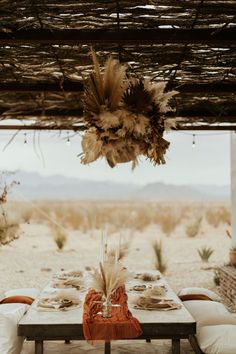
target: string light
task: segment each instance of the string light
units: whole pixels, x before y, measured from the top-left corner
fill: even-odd
[[[28,134],[24,133],[24,145],[28,144],[27,143],[27,135]]]
[[[69,132],[67,132],[67,136],[66,145],[69,146],[70,146],[71,142],[70,141]]]
[[[195,134],[193,134],[192,147],[193,148],[195,148],[196,143],[195,140]]]

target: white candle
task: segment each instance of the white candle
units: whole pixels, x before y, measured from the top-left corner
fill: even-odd
[[[100,257],[101,259],[100,260],[103,265],[104,261],[104,233],[102,229],[101,238],[101,242]]]
[[[106,226],[105,232],[104,243],[104,261],[107,261],[108,245],[108,238],[107,227],[107,223]]]
[[[116,247],[115,252],[115,263],[117,263],[119,258],[119,251],[118,247]]]
[[[118,256],[119,258],[117,259],[120,259],[121,251],[121,232],[119,235],[119,249],[118,247],[119,251]]]

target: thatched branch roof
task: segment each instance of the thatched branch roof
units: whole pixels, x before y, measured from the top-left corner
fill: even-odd
[[[91,71],[91,58],[89,54],[91,44],[98,54],[99,59],[103,64],[110,54],[127,63],[129,74],[148,77],[155,81],[168,81],[168,88],[176,88],[180,93],[175,99],[176,112],[172,113],[173,117],[182,117],[185,128],[222,123],[235,130],[236,118],[235,88],[236,68],[236,0],[186,0],[182,1],[168,0],[85,1],[31,0],[16,1],[0,0],[0,120],[12,119],[27,120],[39,128],[47,126],[73,129],[74,124],[81,127],[83,110],[83,80]]]

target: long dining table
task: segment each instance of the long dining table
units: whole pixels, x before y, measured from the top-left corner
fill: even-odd
[[[137,283],[136,278],[126,284],[126,291],[128,295],[128,304],[133,316],[137,318],[140,323],[143,332],[142,335],[133,339],[145,340],[149,342],[153,339],[170,339],[172,342],[172,354],[180,354],[181,350],[180,343],[181,339],[188,339],[196,333],[196,322],[181,302],[164,277],[162,277],[153,283],[164,285],[167,291],[166,297],[173,300],[182,306],[180,308],[167,311],[138,309],[133,306],[134,297],[138,295],[132,289]],[[81,299],[81,306],[68,311],[38,311],[37,306],[38,299],[34,302],[18,324],[18,335],[23,336],[29,341],[35,341],[35,354],[44,354],[44,341],[57,341],[62,340],[68,342],[71,340],[85,340],[83,333],[83,308],[82,304],[86,294],[83,290],[80,295]],[[39,297],[40,298],[47,295],[51,292],[55,291],[50,283],[42,292]],[[105,354],[111,353],[111,342],[105,342],[104,349]],[[149,282],[141,282],[146,284]]]

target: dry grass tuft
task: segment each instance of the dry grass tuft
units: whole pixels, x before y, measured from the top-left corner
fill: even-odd
[[[49,218],[53,221],[58,220],[66,229],[80,231],[84,233],[95,235],[97,230],[102,230],[106,229],[109,235],[119,233],[124,230],[129,232],[131,236],[136,232],[142,232],[152,225],[157,225],[165,236],[173,236],[177,227],[183,226],[188,236],[193,237],[197,235],[200,231],[201,226],[204,219],[211,225],[217,227],[223,224],[229,225],[230,221],[230,216],[229,207],[224,203],[208,203],[204,204],[197,202],[176,203],[164,202],[150,202],[112,201],[101,200],[97,201],[42,201],[34,203],[35,207],[18,202],[11,206],[11,214],[14,213],[18,214],[17,218],[27,222],[43,224],[47,224]]]
[[[221,224],[225,224],[230,225],[231,221],[231,217],[229,208],[228,208],[223,205],[219,206],[216,206],[212,208],[208,208],[206,211],[206,219],[208,223],[216,228]]]
[[[186,235],[189,237],[194,237],[198,235],[200,231],[202,221],[202,217],[197,218],[195,221],[194,221],[188,224],[187,225],[185,231],[186,231]]]
[[[155,241],[157,242],[153,243],[153,248],[155,256],[156,263],[155,264],[155,268],[160,271],[160,272],[164,274],[166,272],[167,268],[167,264],[164,260],[163,253],[163,246],[161,241]]]
[[[63,229],[59,226],[52,224],[54,225],[50,225],[50,228],[53,235],[53,238],[56,244],[59,251],[62,251],[67,241],[68,236],[67,235],[64,229]]]
[[[118,254],[118,261],[120,261],[127,256],[129,252],[129,248],[130,244],[128,241],[121,243],[120,248]],[[115,259],[116,253],[116,249],[112,248],[113,249],[109,250],[107,255],[108,257],[108,259]]]
[[[0,244],[4,245],[8,244],[14,240],[19,238],[19,233],[18,235],[19,227],[19,223],[15,222],[10,222],[9,219],[6,223],[5,220],[2,218],[0,218]]]

